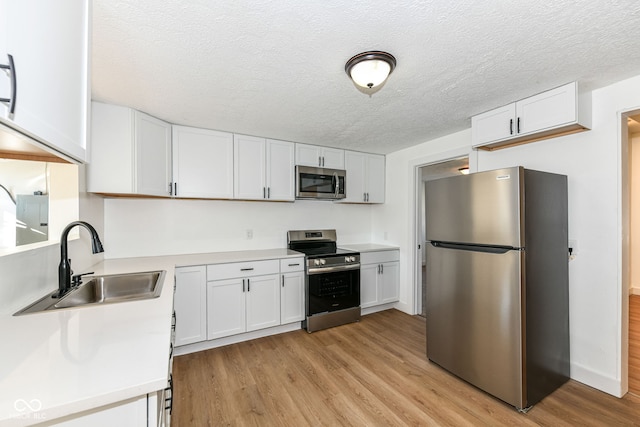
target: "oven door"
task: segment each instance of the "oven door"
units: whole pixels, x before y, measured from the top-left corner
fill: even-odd
[[[341,199],[346,197],[345,189],[346,185],[345,181],[346,173],[344,170],[340,170],[300,166],[296,166],[296,199]]]
[[[359,266],[350,266],[350,268],[337,270],[335,268],[319,269],[313,269],[313,272],[308,272],[307,279],[307,295],[306,312],[307,316],[346,309],[360,306],[360,270]],[[330,270],[327,272],[322,270]]]

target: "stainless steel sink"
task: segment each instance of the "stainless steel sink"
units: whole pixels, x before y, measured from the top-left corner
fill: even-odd
[[[52,298],[53,292],[13,315],[19,315],[44,311],[97,305],[156,298],[161,294],[165,275],[165,271],[144,272],[86,277],[88,281],[73,289],[61,299]]]

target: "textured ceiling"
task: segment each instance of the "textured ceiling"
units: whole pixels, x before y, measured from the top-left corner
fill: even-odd
[[[93,99],[130,106],[173,123],[299,142],[382,153],[388,153],[469,127],[473,115],[574,80],[590,90],[640,74],[640,1],[498,0],[325,0],[321,1],[269,0],[93,0]],[[385,50],[396,56],[398,66],[382,89],[370,97],[357,90],[344,72],[344,63],[354,54],[368,50]]]

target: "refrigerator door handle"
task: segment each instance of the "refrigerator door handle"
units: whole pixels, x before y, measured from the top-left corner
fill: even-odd
[[[519,251],[525,249],[509,246],[503,246],[481,245],[474,244],[456,243],[440,241],[430,241],[432,246],[437,247],[448,249],[461,250],[479,252],[498,254],[503,254],[513,250]]]

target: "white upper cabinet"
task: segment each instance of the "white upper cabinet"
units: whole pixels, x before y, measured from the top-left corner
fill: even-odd
[[[327,147],[318,146],[296,143],[295,145],[296,155],[295,165],[336,169],[345,169],[344,150]]]
[[[61,0],[49,1],[25,0],[0,0],[0,65],[9,66],[9,55],[13,58],[14,69],[0,71],[0,97],[9,101],[0,103],[0,122],[32,137],[65,157],[81,162],[86,162],[89,101],[90,94],[89,79],[89,42],[91,9],[89,0]]]
[[[170,196],[171,184],[171,125],[148,115],[130,108],[96,102],[92,102],[92,142],[90,163],[87,168],[88,191],[99,193],[158,196],[165,197]]]
[[[266,181],[269,200],[294,201],[295,197],[295,168],[294,159],[295,147],[294,143],[268,139],[266,141]]]
[[[552,137],[589,129],[591,125],[591,94],[578,92],[578,83],[574,82],[472,117],[472,140],[474,148],[490,150]]]
[[[173,125],[173,196],[181,198],[206,198],[229,199],[233,197],[233,159],[234,151],[233,134],[204,129]]]
[[[294,190],[294,143],[279,141],[244,135],[234,135],[234,197],[238,199],[251,200],[263,200],[294,201]]]
[[[345,151],[345,168],[347,173],[346,184],[346,198],[342,201],[354,203],[384,203],[385,199],[385,156],[381,155],[372,154],[349,151]]]

